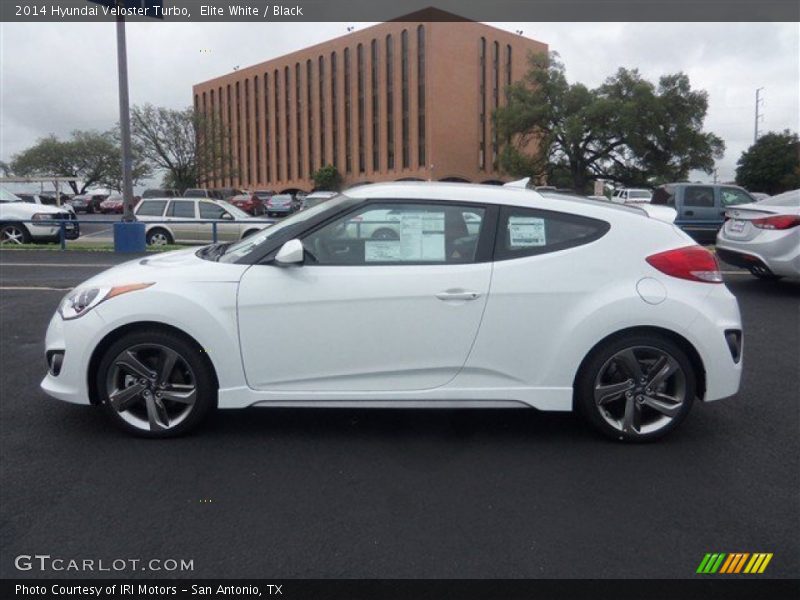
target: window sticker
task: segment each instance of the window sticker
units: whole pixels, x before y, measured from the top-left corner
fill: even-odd
[[[444,261],[445,257],[444,222],[444,212],[425,212],[406,212],[402,214],[400,221],[400,236],[401,258],[405,261]]]
[[[545,223],[544,219],[533,217],[511,216],[508,222],[508,227],[510,235],[510,248],[515,248],[536,247],[546,245]]]
[[[365,262],[396,262],[401,260],[401,242],[397,240],[365,240]]]

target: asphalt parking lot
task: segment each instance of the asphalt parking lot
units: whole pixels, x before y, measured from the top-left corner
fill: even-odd
[[[120,259],[109,252],[0,251],[0,577],[43,576],[14,569],[15,555],[41,553],[68,558],[192,558],[195,572],[164,575],[202,577],[449,578],[690,578],[706,552],[774,552],[766,577],[797,577],[800,562],[800,282],[762,282],[726,267],[726,283],[739,300],[745,327],[745,372],[738,397],[696,407],[681,428],[661,443],[625,446],[600,438],[573,416],[525,411],[393,411],[256,409],[220,412],[196,436],[164,441],[135,440],[113,429],[98,410],[49,400],[37,387],[44,373],[43,338],[49,320],[65,290]]]

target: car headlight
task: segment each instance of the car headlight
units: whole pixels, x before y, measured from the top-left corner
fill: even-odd
[[[147,288],[153,285],[153,283],[140,283],[110,287],[89,287],[76,289],[67,294],[59,305],[58,312],[64,320],[74,319],[82,316],[104,301],[128,292],[135,291]]]
[[[55,219],[54,215],[45,213],[36,213],[31,216],[31,221],[47,221]]]

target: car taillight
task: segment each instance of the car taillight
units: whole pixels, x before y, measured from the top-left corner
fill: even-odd
[[[792,228],[800,225],[800,216],[792,215],[777,215],[779,216],[774,216],[756,219],[751,221],[754,226],[760,229],[777,230],[783,230]]]
[[[645,258],[649,264],[663,273],[675,277],[693,281],[709,283],[719,283],[723,281],[718,262],[715,255],[699,245],[694,245],[662,252]]]

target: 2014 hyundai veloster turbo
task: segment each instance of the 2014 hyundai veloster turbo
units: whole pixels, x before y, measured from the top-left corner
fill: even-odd
[[[723,283],[715,257],[674,226],[627,207],[571,198],[544,198],[535,191],[466,184],[397,183],[362,186],[291,217],[244,240],[133,260],[97,275],[66,294],[45,335],[48,372],[41,385],[48,394],[70,402],[100,405],[115,423],[141,436],[162,437],[188,432],[214,407],[496,407],[567,411],[576,409],[603,433],[622,440],[645,441],[667,434],[685,418],[694,400],[712,401],[736,394],[741,376],[742,334],[738,304]]]

